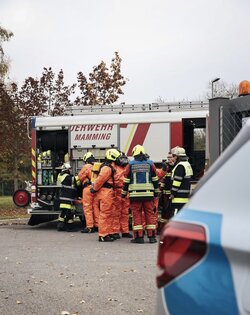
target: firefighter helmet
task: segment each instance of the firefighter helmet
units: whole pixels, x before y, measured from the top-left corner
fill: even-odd
[[[90,157],[94,158],[94,156],[92,152],[87,152],[85,155],[84,153],[83,160],[85,162],[90,158],[92,158]]]
[[[71,169],[71,167],[70,163],[67,162],[63,164],[62,167],[62,171],[67,171]]]
[[[174,155],[179,156],[186,157],[186,153],[184,148],[177,146],[171,149],[171,154]]]
[[[135,146],[132,151],[132,155],[135,156],[142,154],[145,154],[145,150],[144,147],[138,144],[138,145]]]
[[[122,154],[116,149],[108,149],[106,152],[106,159],[109,160],[114,161]]]

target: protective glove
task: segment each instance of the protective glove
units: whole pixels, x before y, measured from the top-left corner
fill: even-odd
[[[93,194],[97,192],[97,191],[92,188],[91,187],[90,192]]]
[[[169,197],[169,200],[172,200],[174,197],[175,196],[171,194]]]

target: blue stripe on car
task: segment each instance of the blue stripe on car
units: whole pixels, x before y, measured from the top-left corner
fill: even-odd
[[[168,285],[163,288],[163,297],[166,301],[167,307],[171,315],[181,315],[185,314],[200,315],[234,315],[239,314],[236,299],[230,264],[226,255],[221,245],[221,235],[222,215],[218,213],[211,213],[187,209],[184,209],[174,217],[174,220],[191,222],[200,224],[206,227],[207,233],[208,251],[205,257],[193,267],[181,275]]]

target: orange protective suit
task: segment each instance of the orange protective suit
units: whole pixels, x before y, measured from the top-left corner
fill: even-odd
[[[145,222],[145,227],[147,231],[148,237],[151,237],[155,235],[156,221],[156,217],[154,211],[153,212],[154,206],[154,200],[150,200],[138,201],[130,200],[130,205],[133,212],[133,227],[138,227],[138,229],[134,230],[134,236],[137,237],[143,237],[143,230],[142,221],[144,220],[149,223],[147,225]]]
[[[156,222],[156,226],[158,226],[158,209],[159,201],[159,197],[154,197],[154,210]],[[163,179],[166,174],[166,173],[167,172],[162,169],[160,169],[156,168],[156,175],[158,176],[159,182]],[[144,229],[145,231],[146,226],[146,222],[144,213],[142,213],[143,230]]]
[[[91,178],[93,165],[89,163],[86,163],[82,168],[78,175],[79,178],[83,184],[82,201],[83,205],[83,209],[86,221],[86,227],[89,228],[98,227],[99,210],[99,206],[98,201],[95,194],[90,193],[91,183]]]
[[[129,231],[128,219],[129,209],[130,204],[128,195],[126,198],[122,198],[121,194],[123,186],[124,176],[124,167],[115,165],[115,187],[116,195],[115,204],[116,208],[114,213],[113,216],[113,234],[120,233],[128,233]]]
[[[156,217],[154,211],[154,197],[159,191],[158,178],[156,174],[156,168],[153,162],[147,159],[143,154],[138,154],[140,155],[134,157],[134,160],[129,162],[125,169],[124,174],[124,183],[122,192],[122,196],[126,196],[129,191],[130,197],[130,206],[132,211],[133,217],[133,229],[134,239],[132,242],[138,243],[142,242],[141,238],[143,238],[143,211],[145,216],[147,234],[149,238],[150,243],[154,243],[156,241],[155,237],[156,229]]]
[[[104,237],[108,235],[113,234],[113,219],[115,211],[115,196],[114,181],[114,177],[112,169],[115,170],[115,165],[112,161],[111,166],[107,165],[102,166],[100,172],[94,182],[92,186],[95,191],[96,191],[95,195],[99,204],[99,236]]]

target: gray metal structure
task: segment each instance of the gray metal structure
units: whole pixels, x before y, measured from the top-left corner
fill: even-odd
[[[236,136],[241,129],[245,122],[250,116],[250,95],[248,95],[229,100],[229,98],[221,97],[214,98],[209,100],[209,139],[210,165],[214,163],[214,162],[219,156],[228,146]]]
[[[154,112],[174,112],[191,111],[195,111],[204,110],[208,109],[208,102],[200,101],[184,101],[182,102],[173,102],[155,103],[133,104],[118,104],[110,105],[76,106],[70,106],[66,108],[65,115],[72,115],[70,116],[79,115],[83,115],[104,114],[112,114],[133,113]]]

